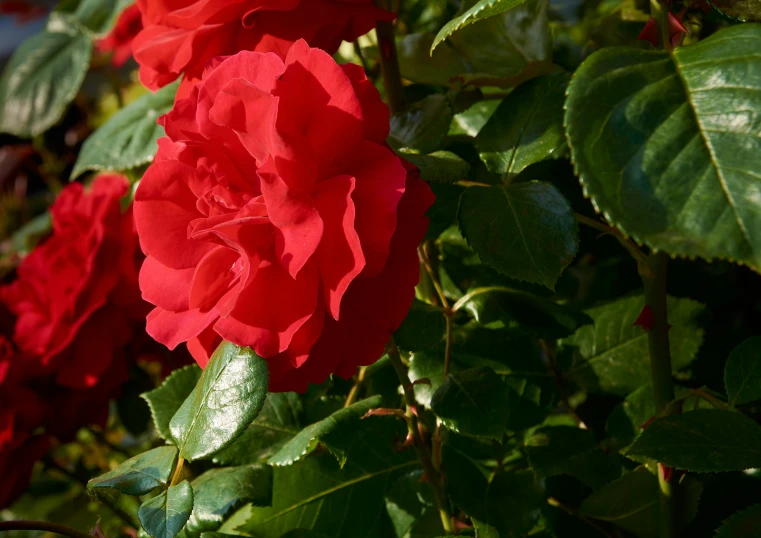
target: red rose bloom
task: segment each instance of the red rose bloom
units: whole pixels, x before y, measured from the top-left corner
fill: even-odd
[[[34,463],[45,453],[49,445],[49,438],[46,434],[32,435],[33,431],[43,424],[46,412],[44,401],[31,390],[18,385],[18,375],[13,347],[4,336],[0,334],[0,508],[5,507],[12,502],[25,490],[28,485]]]
[[[155,163],[148,169],[136,193],[134,210],[141,246],[148,256],[139,274],[143,298],[157,306],[148,316],[147,332],[172,349],[183,341],[202,367],[221,339],[252,348],[270,364],[271,391],[305,390],[308,383],[322,383],[331,372],[349,378],[358,367],[378,360],[387,341],[409,310],[419,273],[416,249],[428,226],[424,213],[434,200],[429,187],[384,144],[389,128],[388,110],[360,67],[353,65],[338,66],[328,54],[299,41],[290,49],[284,62],[275,54],[244,52],[211,62],[198,85],[161,120],[169,137],[161,139]]]
[[[97,47],[100,52],[113,52],[112,63],[115,67],[120,67],[126,63],[132,55],[132,43],[137,34],[143,29],[141,14],[139,7],[135,3],[122,11],[111,32],[105,37],[97,42]]]
[[[13,339],[20,351],[20,358],[28,374],[36,376],[54,374],[56,383],[69,388],[82,389],[96,385],[104,372],[110,368],[119,348],[129,342],[132,333],[131,326],[145,314],[145,305],[140,298],[137,283],[137,240],[131,211],[123,214],[120,207],[120,198],[128,191],[128,182],[122,176],[98,176],[87,193],[80,183],[69,185],[61,193],[51,208],[53,233],[24,259],[18,268],[18,278],[10,285],[0,288],[0,299],[17,316]]]
[[[208,60],[217,56],[234,54],[240,51],[276,52],[282,59],[292,44],[299,39],[306,39],[310,45],[334,54],[343,40],[351,41],[373,29],[378,20],[393,20],[393,14],[374,7],[373,0],[138,0],[137,4],[142,12],[144,29],[134,41],[134,57],[140,65],[140,78],[144,85],[155,91],[185,73],[185,78],[178,93],[178,99],[187,96],[194,83],[198,81]]]

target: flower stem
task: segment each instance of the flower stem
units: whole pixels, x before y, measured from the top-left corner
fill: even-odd
[[[404,89],[402,83],[394,34],[394,23],[387,21],[378,21],[376,29],[380,58],[381,72],[388,102],[391,113],[393,115],[403,112],[405,107]],[[381,7],[391,8],[388,5]]]
[[[180,455],[174,472],[170,483],[170,487],[174,486],[179,483],[182,476],[182,472],[184,465],[185,460]]]
[[[360,367],[358,371],[357,378],[348,395],[344,405],[344,408],[348,407],[353,404],[356,398],[360,388],[364,380],[365,375],[366,371],[366,367]]]
[[[669,30],[669,9],[667,5],[661,3],[660,0],[650,0],[651,15],[656,21],[658,25],[660,33],[663,48],[668,51],[672,51],[674,47],[673,47]]]
[[[653,324],[648,335],[653,393],[657,415],[664,413],[675,396],[670,353],[667,313],[667,276],[668,256],[664,253],[650,253],[648,264],[653,273],[652,277],[641,273],[644,286],[646,303],[653,311]],[[661,464],[659,464],[659,477],[661,508],[660,526],[660,538],[675,538],[678,534],[678,504],[675,498],[677,485],[670,481]]]
[[[72,538],[93,538],[90,534],[72,528],[65,525],[52,523],[41,521],[20,521],[4,521],[0,522],[0,532],[11,531],[37,531],[53,533]]]
[[[408,410],[408,420],[409,432],[412,437],[414,447],[419,459],[423,466],[426,477],[432,488],[445,534],[454,534],[454,528],[452,522],[452,517],[447,497],[444,491],[442,475],[434,467],[429,451],[420,433],[417,415],[417,404],[413,387],[396,345],[392,341],[387,348],[389,358],[402,385]]]

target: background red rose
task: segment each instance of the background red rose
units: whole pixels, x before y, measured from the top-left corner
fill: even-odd
[[[208,60],[217,56],[234,54],[242,50],[278,53],[282,58],[297,39],[306,39],[310,45],[334,53],[343,40],[351,41],[371,30],[378,20],[393,20],[393,14],[376,8],[370,0],[139,0],[137,4],[142,12],[144,29],[134,41],[134,57],[140,65],[140,79],[149,88],[155,90],[174,80],[184,73],[185,78],[178,93],[178,98],[186,96],[194,83],[198,81]]]
[[[119,200],[128,191],[128,182],[121,176],[105,175],[97,178],[87,192],[81,184],[71,184],[62,191],[51,208],[53,233],[23,260],[17,270],[18,278],[9,285],[0,288],[0,298],[17,317],[13,338],[21,353],[27,369],[37,374],[55,374],[57,384],[81,390],[96,385],[105,371],[111,366],[116,349],[130,341],[132,333],[131,325],[139,321],[146,308],[137,289],[137,242],[131,210],[122,213]]]
[[[148,316],[147,331],[172,349],[183,341],[202,366],[221,339],[252,347],[270,363],[271,390],[305,390],[308,383],[321,383],[332,372],[349,378],[359,366],[374,362],[410,307],[419,273],[416,249],[428,226],[424,213],[432,202],[431,190],[384,144],[389,129],[388,110],[360,67],[353,65],[338,66],[329,55],[300,41],[293,46],[284,61],[274,54],[243,52],[210,65],[201,83],[162,120],[168,137],[160,140],[160,151],[138,187],[134,208],[141,245],[147,256],[139,277],[144,299],[158,306]]]
[[[111,32],[105,37],[97,42],[98,50],[102,52],[113,52],[112,63],[115,67],[120,67],[126,63],[132,55],[132,42],[137,35],[142,29],[142,16],[139,8],[137,4],[133,4],[122,11]]]

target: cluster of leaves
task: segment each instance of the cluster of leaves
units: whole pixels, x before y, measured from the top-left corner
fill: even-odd
[[[407,0],[400,13],[397,46],[407,108],[392,118],[391,147],[418,167],[437,195],[422,253],[418,297],[386,356],[348,382],[336,379],[305,394],[267,394],[267,364],[250,350],[223,343],[203,372],[195,366],[175,371],[161,386],[146,394],[159,446],[128,459],[88,484],[105,502],[116,489],[152,538],[248,536],[437,538],[452,533],[484,537],[660,536],[659,469],[678,485],[678,524],[685,536],[755,536],[761,531],[757,468],[761,468],[761,427],[757,422],[761,392],[761,340],[754,322],[761,285],[751,270],[761,270],[761,204],[758,167],[761,66],[761,25],[737,22],[716,11],[690,16],[701,24],[689,36],[698,42],[666,53],[634,41],[647,16],[635,1],[549,3],[538,0],[465,0],[459,7],[446,0]],[[46,30],[20,48],[0,81],[0,129],[21,136],[37,135],[58,121],[86,75],[94,36],[104,33],[123,4],[104,0],[67,1],[51,16]],[[137,170],[152,158],[161,129],[155,118],[172,107],[175,85],[137,99],[116,113],[85,142],[71,177],[100,169]],[[629,238],[649,249],[700,261],[673,260],[667,301],[671,363],[677,384],[675,400],[660,414],[652,398],[649,329],[640,317],[646,302],[639,276],[649,271],[647,258]],[[338,53],[377,74],[378,49],[372,37]],[[729,15],[746,20],[755,14],[733,8]]]

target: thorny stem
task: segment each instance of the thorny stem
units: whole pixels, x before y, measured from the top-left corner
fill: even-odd
[[[0,532],[13,531],[37,531],[53,533],[72,538],[93,538],[90,534],[72,528],[65,525],[52,523],[41,521],[20,521],[6,521],[0,522]]]
[[[454,530],[451,513],[443,485],[443,477],[434,467],[430,453],[420,433],[417,417],[417,404],[413,386],[403,363],[397,347],[392,340],[387,347],[389,359],[395,370],[403,389],[408,410],[408,424],[409,432],[412,437],[414,447],[423,466],[426,477],[432,488],[439,512],[443,528],[446,534],[454,534]]]
[[[449,311],[449,303],[440,284],[433,268],[433,266],[425,250],[425,245],[418,246],[418,256],[420,261],[429,277],[437,295],[437,297],[445,311]]]
[[[344,405],[344,408],[348,407],[353,404],[355,399],[362,384],[366,373],[366,367],[361,367],[358,372],[356,381],[352,387],[348,395]]]
[[[662,44],[664,49],[670,52],[673,48],[669,31],[669,10],[668,6],[660,2],[660,0],[650,0],[651,15],[656,21],[659,28]]]
[[[593,228],[605,234],[611,235],[618,240],[621,245],[628,251],[633,258],[637,261],[640,273],[644,273],[652,278],[653,275],[648,263],[648,257],[639,249],[635,243],[623,235],[620,230],[596,219],[591,218],[575,212],[575,217],[579,223]]]
[[[669,343],[667,303],[667,275],[668,257],[665,253],[657,252],[648,256],[648,264],[653,272],[653,276],[640,274],[644,285],[646,303],[653,311],[653,323],[648,335],[653,393],[657,414],[664,413],[675,396]],[[661,495],[661,538],[675,538],[678,534],[678,504],[676,500],[676,484],[671,482],[663,471],[662,464],[659,464],[659,480]]]
[[[388,102],[391,113],[393,115],[403,112],[405,107],[404,88],[402,84],[401,76],[394,34],[394,23],[387,21],[378,21],[376,29],[380,58],[381,72]],[[388,1],[380,1],[381,7],[388,9],[392,7]]]

